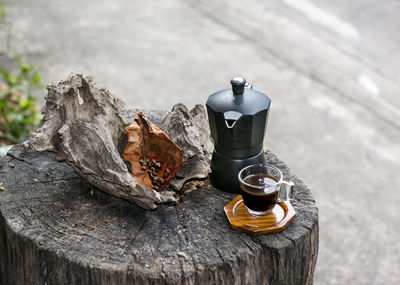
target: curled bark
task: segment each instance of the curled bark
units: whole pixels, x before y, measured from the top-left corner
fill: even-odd
[[[128,142],[123,154],[123,158],[130,163],[132,169],[131,174],[136,179],[139,184],[158,191],[168,184],[175,174],[182,166],[182,150],[162,131],[148,120],[146,116],[142,112],[138,112],[133,123],[126,128],[128,138]]]

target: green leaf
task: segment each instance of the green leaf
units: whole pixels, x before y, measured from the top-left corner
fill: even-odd
[[[10,85],[10,87],[14,86],[16,84],[17,80],[17,78],[9,73],[5,70],[2,71],[3,77],[8,85]]]
[[[32,78],[32,82],[35,83],[40,84],[41,82],[41,76],[37,73],[35,73]]]

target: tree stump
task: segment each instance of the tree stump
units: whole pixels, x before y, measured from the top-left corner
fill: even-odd
[[[94,188],[81,179],[67,163],[55,160],[49,152],[21,154],[18,158],[9,155],[0,159],[0,180],[6,190],[0,191],[0,284],[215,284],[312,284],[318,249],[318,212],[309,189],[297,176],[292,175],[288,167],[271,152],[266,153],[268,163],[278,166],[283,172],[286,179],[292,178],[295,183],[294,192],[294,205],[297,215],[293,222],[284,232],[256,237],[231,229],[225,216],[223,208],[236,195],[219,191],[211,186],[202,187],[187,194],[178,205],[163,205],[154,211],[145,210],[128,202],[108,195]]]

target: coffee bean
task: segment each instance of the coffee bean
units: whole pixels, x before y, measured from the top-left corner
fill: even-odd
[[[155,190],[159,190],[159,187],[158,186],[154,186],[153,190],[154,189]]]
[[[161,163],[157,162],[155,165],[155,167],[159,169],[161,167]]]
[[[147,167],[143,165],[141,168],[142,170],[146,170],[147,168]]]

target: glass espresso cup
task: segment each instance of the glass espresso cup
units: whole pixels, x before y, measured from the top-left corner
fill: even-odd
[[[266,215],[270,213],[277,203],[292,199],[293,184],[295,183],[284,181],[282,173],[279,169],[271,165],[266,165],[259,164],[255,165],[251,165],[244,168],[238,173],[239,182],[242,196],[246,208],[251,215],[258,216]],[[286,187],[286,195],[282,200],[281,196],[281,187],[283,183]]]

